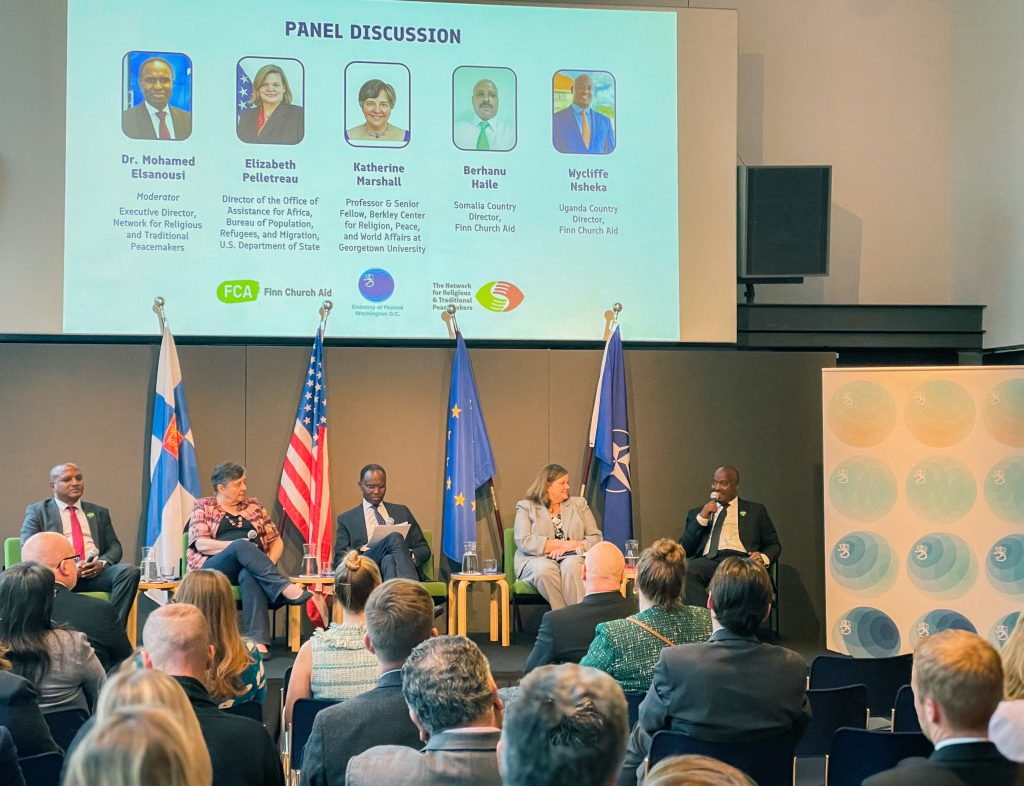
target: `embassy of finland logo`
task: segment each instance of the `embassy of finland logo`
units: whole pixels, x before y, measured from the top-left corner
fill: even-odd
[[[380,268],[372,268],[363,272],[359,277],[358,288],[361,295],[366,299],[372,302],[383,302],[390,298],[394,292],[395,284],[394,279],[388,271]]]
[[[525,297],[524,293],[513,283],[505,281],[492,281],[483,285],[476,294],[476,299],[487,310],[500,313],[512,311],[522,303]]]

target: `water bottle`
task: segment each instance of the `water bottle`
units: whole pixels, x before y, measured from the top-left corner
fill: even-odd
[[[480,574],[479,559],[477,552],[477,545],[475,541],[471,541],[464,544],[464,553],[462,561],[462,568],[461,572],[465,574]]]

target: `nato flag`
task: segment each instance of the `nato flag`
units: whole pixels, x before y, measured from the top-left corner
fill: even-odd
[[[590,442],[599,465],[598,475],[601,489],[605,492],[603,528],[604,538],[622,548],[626,540],[633,538],[630,472],[630,448],[627,411],[626,385],[622,345],[619,327],[617,324],[606,344],[592,421]]]

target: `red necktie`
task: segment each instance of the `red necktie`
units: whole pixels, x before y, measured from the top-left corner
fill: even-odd
[[[171,138],[169,130],[166,122],[167,112],[163,110],[161,110],[156,113],[160,120],[159,133],[159,138],[162,140],[170,140]]]
[[[85,559],[85,548],[83,532],[76,508],[73,506],[68,506],[68,510],[70,517],[70,522],[72,546],[80,558]]]

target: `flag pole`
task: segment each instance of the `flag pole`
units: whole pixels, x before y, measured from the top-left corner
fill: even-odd
[[[154,298],[152,309],[159,319],[161,335],[163,334],[165,327],[165,323],[166,319],[164,307],[165,305],[165,298],[158,296]]]
[[[333,302],[330,300],[324,300],[319,310],[319,313],[321,320],[320,326],[321,330],[325,332],[328,318],[333,308]]]
[[[611,310],[605,312],[604,315],[606,322],[604,337],[607,350],[607,341],[609,340],[614,329],[618,324],[618,316],[621,312],[623,308],[621,303],[615,302]],[[585,497],[587,485],[592,467],[592,464],[595,453],[595,447],[592,443],[589,447],[585,468],[581,480],[581,488],[579,496]],[[595,410],[597,406],[597,402],[595,399]]]

